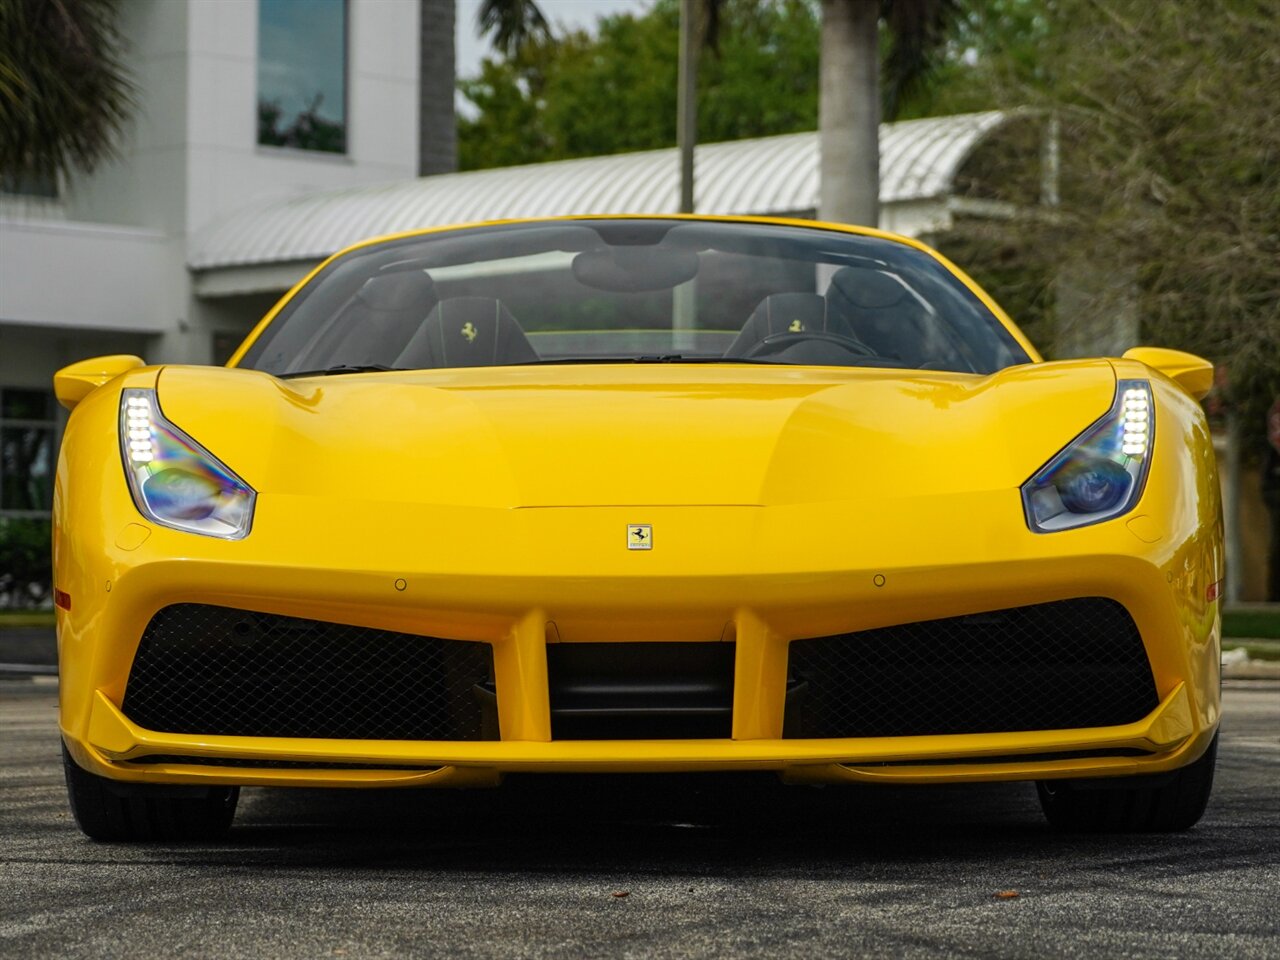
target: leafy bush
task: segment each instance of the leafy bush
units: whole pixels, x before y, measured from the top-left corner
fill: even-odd
[[[47,605],[52,592],[51,523],[48,519],[18,518],[0,518],[0,608],[32,608]]]

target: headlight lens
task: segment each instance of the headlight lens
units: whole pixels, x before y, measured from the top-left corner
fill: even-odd
[[[250,531],[256,492],[199,444],[165,418],[159,408],[154,389],[127,389],[122,392],[120,419],[120,441],[125,470],[133,498],[140,512],[158,524],[187,532],[229,539],[241,539]]]
[[[1149,383],[1142,380],[1119,380],[1112,409],[1023,484],[1022,493],[1028,524],[1036,532],[1053,532],[1101,522],[1126,513],[1135,506],[1145,483],[1154,437],[1154,410]]]

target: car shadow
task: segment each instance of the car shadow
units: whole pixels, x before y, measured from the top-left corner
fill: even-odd
[[[1153,856],[1168,857],[1169,837],[1066,837],[1050,830],[1041,815],[1031,783],[926,786],[832,786],[823,788],[784,786],[772,774],[693,774],[689,775],[528,775],[511,777],[497,790],[463,791],[245,790],[235,826],[225,842],[243,864],[258,860],[319,868],[328,866],[578,874],[623,871],[629,876],[714,872],[718,875],[842,871],[853,861],[895,863],[938,860],[1025,861],[1031,848],[1038,857],[1078,856],[1084,849],[1114,853],[1122,847],[1130,859],[1148,846]]]

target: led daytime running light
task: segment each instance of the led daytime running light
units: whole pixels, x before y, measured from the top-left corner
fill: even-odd
[[[1149,381],[1120,380],[1111,409],[1036,473],[1021,489],[1028,526],[1037,533],[1049,533],[1102,522],[1125,514],[1135,507],[1145,484],[1154,437],[1154,408]]]
[[[1123,413],[1122,418],[1123,434],[1122,451],[1126,456],[1145,457],[1148,449],[1148,434],[1150,415],[1150,404],[1147,388],[1128,388],[1123,391]]]
[[[163,416],[153,390],[129,389],[123,391],[120,418],[120,441],[126,476],[136,506],[143,515],[160,525],[187,532],[226,539],[241,539],[249,533],[257,493],[209,452]]]

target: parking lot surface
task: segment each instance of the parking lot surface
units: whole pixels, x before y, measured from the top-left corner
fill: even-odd
[[[1030,784],[908,788],[787,788],[768,775],[514,777],[498,790],[473,792],[245,791],[234,828],[219,845],[96,845],[77,832],[65,804],[55,725],[56,688],[26,681],[0,682],[0,957],[392,957],[995,956],[1280,957],[1280,683],[1229,684],[1215,795],[1200,827],[1181,836],[1058,836],[1045,826]]]

